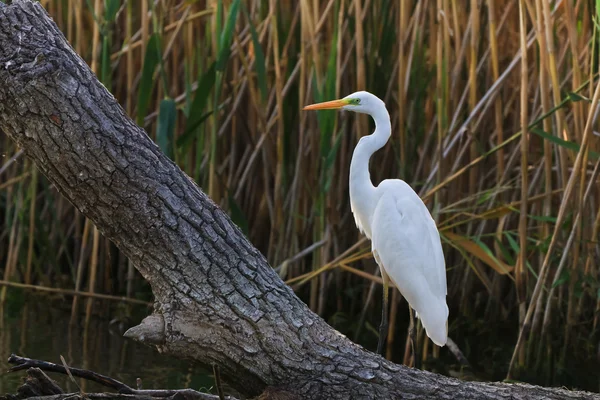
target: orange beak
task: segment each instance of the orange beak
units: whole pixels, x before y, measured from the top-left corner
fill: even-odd
[[[348,100],[341,99],[340,100],[336,100],[325,102],[309,105],[304,107],[303,110],[318,110],[335,109],[339,109],[349,104]]]

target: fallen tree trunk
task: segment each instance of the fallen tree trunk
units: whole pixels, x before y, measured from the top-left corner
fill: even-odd
[[[134,124],[110,93],[101,85],[85,63],[73,50],[39,3],[21,0],[0,8],[0,128],[20,145],[26,154],[70,202],[95,223],[99,230],[119,247],[151,285],[155,298],[154,313],[125,335],[157,348],[160,352],[218,365],[230,384],[248,396],[280,397],[285,394],[297,399],[312,398],[461,398],[465,399],[534,398],[561,399],[600,398],[593,394],[519,384],[466,382],[392,363],[364,349],[330,327],[295,296],[230,219],[169,159],[165,156],[140,127]]]

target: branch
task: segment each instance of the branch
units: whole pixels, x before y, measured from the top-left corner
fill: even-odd
[[[87,398],[112,399],[159,399],[182,398],[192,400],[219,400],[219,396],[203,393],[190,389],[164,390],[150,390],[134,389],[116,379],[88,370],[69,367],[69,371],[72,376],[89,380],[118,391],[118,394],[109,393],[83,394],[78,395]],[[29,373],[24,384],[19,390],[19,394],[24,398],[31,398],[31,393],[37,398],[43,395],[47,400],[69,398],[77,394],[65,394],[61,388],[42,371],[56,372],[67,375],[68,373],[65,367],[51,362],[26,358],[11,354],[8,360],[8,364],[16,364],[7,372],[14,372],[27,369]],[[232,396],[223,396],[227,400],[237,400]]]
[[[102,385],[116,390],[121,393],[130,394],[134,393],[134,389],[123,383],[107,376],[102,375],[92,371],[88,370],[69,367],[69,370],[73,376],[78,377],[98,383]],[[13,372],[31,368],[38,368],[44,371],[59,372],[57,373],[68,374],[64,366],[49,362],[21,357],[11,353],[7,363],[15,365],[9,369],[9,372]]]

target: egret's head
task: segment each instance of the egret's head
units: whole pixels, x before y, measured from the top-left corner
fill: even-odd
[[[370,93],[365,91],[358,91],[347,96],[341,99],[320,103],[310,105],[303,108],[303,110],[315,110],[336,109],[340,109],[373,115],[378,111],[385,109],[385,105],[382,100]]]

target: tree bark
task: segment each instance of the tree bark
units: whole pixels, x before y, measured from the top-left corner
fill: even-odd
[[[96,224],[99,230],[119,247],[151,285],[155,298],[155,312],[126,335],[157,348],[160,352],[218,365],[230,384],[248,396],[278,397],[285,394],[298,399],[375,398],[502,399],[554,398],[559,399],[600,398],[595,394],[517,384],[466,382],[392,363],[354,343],[328,325],[295,296],[225,213],[210,200],[187,175],[165,156],[141,128],[135,125],[115,99],[99,82],[82,59],[77,55],[39,3],[21,0],[0,8],[0,128],[20,145],[26,154],[69,201]]]

